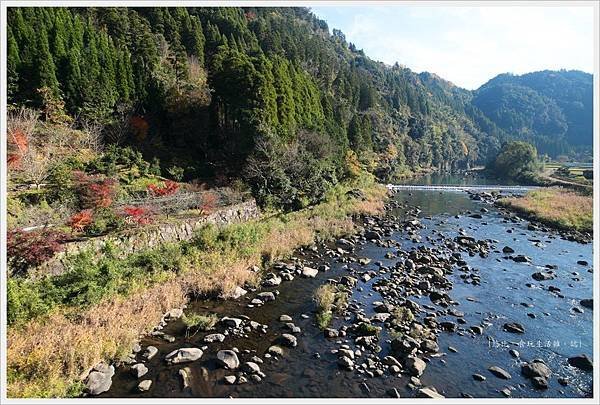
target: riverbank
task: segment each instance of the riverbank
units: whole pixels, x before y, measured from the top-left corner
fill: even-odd
[[[359,217],[357,232],[331,243],[318,243],[296,250],[288,259],[275,263],[260,287],[235,300],[193,300],[185,310],[184,318],[199,315],[219,320],[206,329],[190,330],[186,319],[171,319],[141,340],[138,353],[131,353],[127,362],[116,366],[110,389],[100,396],[117,398],[198,397],[226,398],[407,397],[585,397],[591,395],[591,373],[586,371],[592,357],[592,290],[591,245],[574,243],[509,212],[492,207],[489,202],[463,193],[418,190],[397,192],[386,205],[385,215]],[[197,356],[171,363],[172,353],[189,353]],[[542,375],[527,372],[533,360],[540,365]],[[543,343],[551,338],[552,350]]]
[[[387,193],[386,188],[375,183],[371,177],[362,177],[352,182],[336,186],[321,204],[294,213],[266,215],[260,220],[220,228],[206,227],[190,242],[166,245],[120,259],[107,248],[100,258],[83,253],[70,262],[70,269],[62,275],[37,281],[9,281],[8,292],[10,326],[8,332],[8,397],[67,397],[80,395],[83,390],[82,380],[97,363],[104,361],[118,360],[126,357],[137,340],[159,323],[166,312],[184,306],[191,296],[229,295],[245,284],[254,285],[259,281],[259,273],[252,270],[288,255],[296,248],[317,241],[348,234],[354,229],[353,216],[381,212]]]
[[[497,200],[497,204],[514,211],[526,217],[562,231],[573,231],[588,233],[593,233],[593,197],[566,190],[561,188],[546,188],[532,191],[521,197],[514,197]]]

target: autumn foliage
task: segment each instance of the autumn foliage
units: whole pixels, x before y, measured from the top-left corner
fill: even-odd
[[[116,191],[115,187],[117,183],[112,179],[102,179],[93,177],[81,172],[74,172],[75,181],[78,189],[81,202],[84,207],[89,208],[107,208],[112,204]]]
[[[207,214],[208,213],[212,212],[216,207],[218,203],[218,196],[213,192],[205,192],[201,197],[200,205],[199,207],[203,213]]]
[[[149,127],[148,123],[143,117],[139,116],[132,116],[129,121],[131,128],[136,140],[141,141],[146,138]]]
[[[149,208],[143,207],[128,206],[123,208],[124,215],[129,223],[134,223],[140,225],[144,225],[152,222],[153,212]]]
[[[7,232],[7,256],[10,269],[14,272],[21,272],[27,270],[28,268],[38,266],[52,257],[57,253],[64,249],[64,243],[68,240],[68,236],[64,232],[49,230],[42,230],[26,232],[20,229]]]
[[[21,163],[23,156],[27,153],[28,149],[28,140],[26,134],[19,128],[9,132],[8,137],[8,143],[7,164],[9,168],[17,169],[21,167]]]
[[[156,196],[166,196],[175,194],[179,189],[179,184],[176,182],[170,180],[166,180],[163,186],[158,186],[153,184],[149,184],[147,188],[151,195]]]
[[[93,215],[92,210],[86,209],[75,214],[69,219],[68,224],[73,231],[77,231],[81,232],[88,226],[92,223],[93,219]]]

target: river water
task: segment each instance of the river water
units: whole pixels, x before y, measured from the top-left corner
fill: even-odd
[[[480,275],[480,285],[465,284],[458,271],[448,276],[454,285],[449,296],[460,304],[454,308],[464,314],[465,325],[485,325],[483,335],[442,331],[438,338],[441,356],[429,358],[425,372],[420,378],[423,385],[432,385],[445,397],[503,397],[501,390],[509,387],[512,397],[588,397],[592,395],[592,374],[569,366],[566,358],[583,353],[592,358],[593,353],[592,310],[580,306],[580,300],[592,297],[592,245],[566,241],[551,233],[528,229],[528,221],[509,221],[493,206],[472,200],[465,192],[415,191],[399,192],[393,196],[404,206],[419,206],[421,224],[420,241],[399,230],[389,237],[400,244],[400,250],[408,251],[419,246],[435,246],[442,236],[452,238],[461,231],[479,240],[492,239],[495,247],[487,257],[462,255],[464,260]],[[394,376],[388,373],[373,378],[351,371],[341,370],[337,364],[337,355],[330,353],[344,343],[354,346],[351,338],[326,339],[315,324],[313,294],[320,285],[347,273],[345,265],[329,258],[330,271],[319,273],[316,278],[298,278],[276,287],[279,292],[276,300],[258,308],[246,307],[255,292],[237,301],[194,301],[186,311],[217,313],[221,316],[246,316],[269,327],[266,334],[251,332],[248,337],[227,337],[223,343],[210,344],[199,361],[182,365],[165,365],[164,356],[171,351],[183,347],[202,347],[203,332],[186,338],[182,321],[171,321],[163,331],[178,338],[170,344],[159,338],[143,338],[142,346],[153,345],[159,348],[159,354],[147,363],[149,371],[142,379],[151,379],[153,383],[149,391],[140,394],[136,388],[139,380],[133,377],[127,366],[118,367],[111,390],[102,396],[110,397],[387,397],[390,388],[396,388],[402,397],[414,397],[417,391],[407,387],[408,376]],[[255,355],[262,356],[278,335],[289,332],[279,318],[283,314],[290,315],[301,330],[297,347],[288,349],[279,360],[267,359],[260,366],[266,376],[261,383],[250,382],[240,385],[225,385],[222,377],[233,374],[216,365],[216,351],[238,347],[240,361],[245,362]],[[553,372],[544,391],[537,389],[520,372],[520,362],[543,359]],[[367,282],[359,281],[350,300],[363,307],[367,316],[374,315],[372,303],[383,299],[372,287],[383,274]],[[368,242],[356,248],[355,256],[371,258],[368,268],[376,269],[378,260],[384,266],[393,266],[397,259],[386,259],[385,254],[398,248],[384,248]],[[425,184],[486,184],[485,179],[468,179],[444,176],[432,176],[425,179]],[[556,279],[536,282],[530,275],[547,265],[555,266]],[[516,263],[501,252],[504,246],[511,246],[516,253],[531,257],[531,263]],[[325,262],[322,252],[300,251],[297,255],[316,264]],[[487,369],[491,366],[499,366],[513,375],[509,381],[496,378]],[[525,334],[513,334],[502,330],[505,322],[517,322],[524,326]],[[179,370],[186,365],[191,372],[191,387],[184,390]],[[390,353],[389,337],[384,329],[380,337],[382,349],[380,358]],[[484,206],[488,210],[480,220],[463,214],[468,211],[479,212]],[[352,321],[334,317],[331,326],[337,328]],[[407,208],[395,208],[392,213],[402,219]],[[414,299],[420,304],[431,305],[428,296]],[[473,380],[474,372],[487,377],[485,381]],[[566,387],[558,383],[558,376],[570,380]],[[518,350],[520,359],[509,354],[510,349]],[[577,261],[585,261],[591,265],[580,265]],[[550,286],[561,289],[551,292]]]

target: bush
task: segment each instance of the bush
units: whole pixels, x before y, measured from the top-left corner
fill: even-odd
[[[154,184],[149,184],[147,188],[151,195],[156,196],[167,196],[175,194],[179,189],[179,184],[170,180],[164,182],[163,186],[158,186]]]
[[[177,166],[173,166],[169,168],[168,167],[167,172],[175,181],[179,182],[183,180],[184,174],[184,169],[181,167]]]
[[[7,232],[7,253],[8,265],[12,273],[21,273],[32,267],[38,266],[52,257],[57,253],[64,250],[64,243],[68,240],[68,236],[64,233],[59,231],[47,230],[25,232],[21,230],[16,230]]]
[[[153,218],[153,213],[148,207],[142,207],[128,206],[123,208],[123,211],[127,222],[132,223],[139,225],[145,225],[151,223]]]
[[[289,211],[297,210],[322,201],[327,191],[338,182],[337,178],[338,168],[331,154],[326,151],[332,147],[329,140],[322,136],[311,133],[300,133],[296,141],[288,144],[265,138],[257,141],[254,151],[249,158],[245,171],[245,178],[250,185],[257,202],[262,206],[271,206]]]
[[[512,141],[503,145],[499,153],[491,165],[491,168],[496,176],[517,180],[528,181],[535,179],[535,174],[539,169],[539,163],[537,159],[537,151],[535,147],[527,142],[519,141]]]
[[[69,219],[68,224],[73,231],[81,232],[92,223],[93,219],[93,215],[92,210],[87,209],[79,212],[75,214]]]
[[[75,183],[81,206],[84,208],[108,208],[112,203],[116,194],[116,181],[112,179],[100,178],[101,177],[90,176],[83,172],[77,171],[73,173],[75,179]]]
[[[218,321],[218,317],[215,313],[205,314],[193,313],[183,314],[182,320],[184,324],[188,330],[205,331],[212,329]]]
[[[9,277],[7,281],[7,323],[10,325],[18,321],[30,319],[34,317],[48,313],[57,303],[52,299],[48,299],[47,292],[50,291],[48,284],[45,280],[41,282],[36,282],[29,279],[16,277]]]
[[[125,222],[123,218],[115,213],[115,211],[110,208],[101,208],[94,210],[93,221],[85,227],[85,232],[87,236],[97,236],[105,234],[109,232],[121,230],[124,226]]]

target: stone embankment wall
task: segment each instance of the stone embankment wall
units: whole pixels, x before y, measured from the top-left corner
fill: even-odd
[[[254,199],[233,206],[225,207],[206,216],[190,218],[169,223],[157,224],[123,232],[118,234],[110,235],[79,241],[70,242],[64,251],[59,253],[29,274],[34,277],[46,274],[60,275],[64,270],[66,258],[86,250],[98,252],[108,243],[118,247],[118,253],[124,256],[145,249],[155,247],[164,243],[185,241],[192,238],[196,230],[209,223],[223,225],[242,222],[257,218],[261,215]]]

